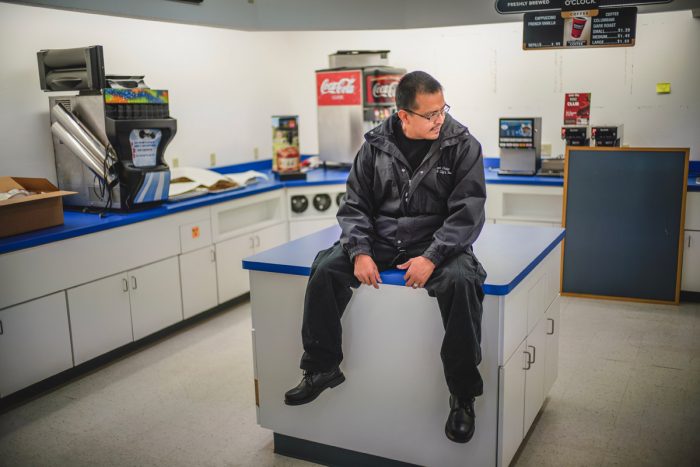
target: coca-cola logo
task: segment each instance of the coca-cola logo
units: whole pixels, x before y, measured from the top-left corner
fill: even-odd
[[[320,91],[321,95],[330,94],[355,94],[355,78],[343,78],[336,81],[332,81],[326,77],[323,81],[320,87]]]
[[[394,99],[396,94],[396,89],[399,83],[395,81],[394,82],[388,83],[375,82],[372,87],[372,96],[375,98],[385,98]]]

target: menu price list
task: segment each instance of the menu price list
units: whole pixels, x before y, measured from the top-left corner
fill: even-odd
[[[524,17],[523,40],[523,49],[564,48],[575,48],[605,46],[627,46],[634,45],[635,37],[637,8],[633,7],[619,8],[599,9],[596,17],[574,17],[566,19],[562,18],[560,12],[548,12],[526,13]]]
[[[540,48],[563,47],[563,33],[564,21],[558,12],[552,12],[548,13],[528,13],[524,15],[524,19],[525,25],[524,30],[523,45],[525,49],[532,48]]]
[[[635,36],[637,7],[625,8],[605,10],[601,9],[599,15],[593,18],[591,24],[591,45],[595,46],[614,45],[630,45],[634,44]]]

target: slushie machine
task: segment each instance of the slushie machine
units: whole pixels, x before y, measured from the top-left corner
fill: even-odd
[[[169,116],[169,99],[167,90],[154,90],[147,87],[142,76],[112,76],[104,74],[102,46],[93,46],[84,48],[41,50],[37,54],[41,89],[47,92],[78,91],[78,95],[62,95],[49,97],[50,117],[58,184],[62,190],[74,191],[79,193],[63,199],[67,206],[127,211],[157,205],[168,198],[170,171],[164,159],[164,151],[176,132],[176,120]]]

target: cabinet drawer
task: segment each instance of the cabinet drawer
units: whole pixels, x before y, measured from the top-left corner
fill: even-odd
[[[195,222],[184,224],[180,226],[180,234],[181,252],[185,253],[209,246],[212,242],[211,229],[211,220],[208,218]]]

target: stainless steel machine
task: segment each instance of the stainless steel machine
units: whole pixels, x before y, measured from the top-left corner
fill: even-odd
[[[592,138],[596,147],[619,147],[622,145],[623,129],[623,125],[618,125],[616,126],[596,126],[592,128]]]
[[[500,167],[498,173],[504,175],[535,175],[541,166],[541,117],[531,118],[499,118],[499,127]]]
[[[405,69],[388,66],[388,49],[380,51],[339,51],[329,56],[329,68],[316,71],[318,115],[319,157],[328,165],[350,165],[364,140],[363,135],[389,117],[396,111],[395,98],[396,87],[402,76],[406,73]]]
[[[51,125],[58,182],[60,189],[79,192],[63,200],[67,206],[107,209],[132,210],[157,205],[168,198],[170,171],[164,159],[164,151],[176,132],[176,120],[170,117],[168,90],[152,90],[143,82],[143,76],[105,76],[104,71],[101,45],[82,48],[43,50],[37,53],[41,87],[45,92],[66,91],[78,91],[77,95],[50,96],[49,100]]]

